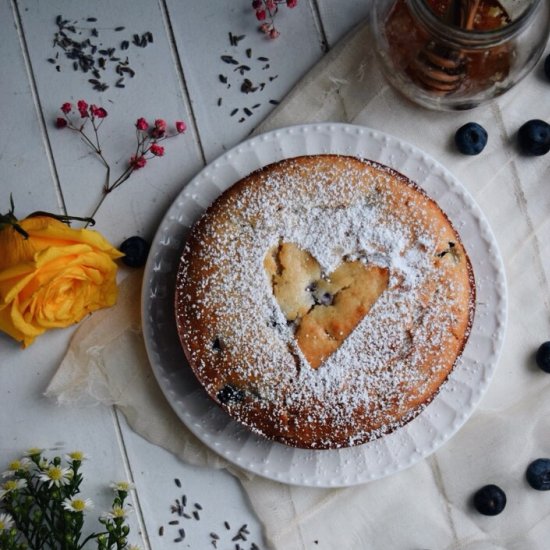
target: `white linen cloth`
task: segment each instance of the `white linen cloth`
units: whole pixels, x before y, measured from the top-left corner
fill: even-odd
[[[356,487],[330,490],[294,487],[251,476],[230,466],[241,481],[274,549],[365,550],[546,550],[550,547],[550,494],[533,490],[525,480],[525,469],[533,459],[550,456],[550,376],[536,368],[533,357],[538,346],[550,336],[550,156],[529,157],[519,154],[514,137],[520,125],[531,118],[550,119],[550,85],[537,70],[499,101],[469,112],[444,113],[428,111],[406,101],[385,83],[377,65],[368,26],[362,25],[345,38],[290,94],[259,131],[308,122],[337,121],[366,125],[415,144],[446,166],[474,196],[495,232],[505,264],[509,295],[508,329],[498,368],[486,396],[467,424],[437,452],[404,472]],[[47,393],[62,403],[87,399],[117,404],[135,431],[186,461],[220,467],[229,466],[186,431],[155,384],[139,331],[139,271],[122,282],[120,301],[114,309],[97,312],[80,327]],[[470,157],[459,154],[453,146],[454,130],[470,120],[481,124],[489,131],[489,144],[479,156]],[[505,490],[509,501],[502,515],[487,518],[472,510],[471,494],[487,483],[495,483]]]

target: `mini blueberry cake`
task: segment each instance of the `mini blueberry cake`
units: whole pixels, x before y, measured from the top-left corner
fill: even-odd
[[[192,228],[179,264],[175,297],[177,328],[188,363],[210,396],[235,419],[261,435],[291,446],[312,449],[328,449],[358,445],[387,434],[413,419],[434,397],[453,368],[466,343],[474,313],[475,287],[470,262],[456,231],[438,205],[403,175],[376,163],[346,156],[316,155],[284,160],[252,173],[223,193]]]

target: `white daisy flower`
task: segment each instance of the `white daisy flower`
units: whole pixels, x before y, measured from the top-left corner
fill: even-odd
[[[32,457],[37,455],[41,455],[44,450],[44,449],[36,447],[33,447],[29,449],[23,454],[28,457]]]
[[[63,508],[68,511],[73,512],[79,512],[81,513],[87,510],[93,509],[93,503],[91,499],[84,499],[77,497],[71,498],[66,498],[62,503]]]
[[[0,532],[9,530],[10,529],[14,526],[14,521],[11,515],[5,513],[1,513],[3,514],[0,514]]]
[[[102,519],[123,519],[127,518],[129,514],[133,511],[129,508],[125,508],[119,505],[115,505],[110,511],[102,515]]]
[[[27,486],[27,479],[12,479],[14,480],[9,480],[2,484],[0,491],[0,501],[4,498],[6,494],[16,491],[23,488]]]
[[[85,453],[84,452],[79,450],[76,450],[69,453],[64,457],[68,462],[72,462],[76,461],[81,462],[89,459],[91,457]]]
[[[63,468],[60,466],[50,465],[43,473],[39,475],[39,479],[44,482],[48,483],[50,488],[53,485],[58,486],[57,487],[68,484],[72,478],[74,474],[69,468]]]
[[[8,470],[2,473],[2,478],[13,476],[17,472],[22,470],[24,471],[28,471],[32,464],[31,460],[26,457],[22,457],[24,458],[14,460],[8,464]]]
[[[116,492],[121,491],[125,492],[129,492],[131,490],[135,489],[135,485],[133,483],[126,481],[120,481],[118,482],[114,482],[110,484],[110,487]]]

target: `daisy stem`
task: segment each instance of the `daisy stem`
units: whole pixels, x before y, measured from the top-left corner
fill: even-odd
[[[89,540],[96,539],[102,535],[107,535],[108,533],[106,530],[105,532],[95,533],[93,533],[87,536],[81,544],[77,546],[76,550],[80,550],[84,548],[85,545]]]

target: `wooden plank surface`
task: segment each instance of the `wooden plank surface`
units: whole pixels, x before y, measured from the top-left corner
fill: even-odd
[[[299,80],[301,76],[321,58],[323,50],[312,12],[307,2],[303,2],[293,9],[281,8],[275,20],[281,36],[275,40],[271,40],[257,30],[258,25],[248,2],[229,2],[222,0],[195,3],[194,9],[190,9],[189,3],[176,0],[166,0],[177,47],[207,160],[210,161],[248,136],[255,127],[276,106],[271,102],[280,100]],[[245,79],[251,80],[253,91],[243,93],[243,83]],[[230,44],[229,33],[242,38],[235,47]],[[224,62],[221,56],[228,56],[238,63]],[[227,83],[220,81],[220,75],[227,79]],[[251,69],[238,69],[243,66]]]
[[[283,8],[275,21],[282,35],[274,41],[259,33],[249,0],[196,2],[191,1],[101,0],[92,4],[74,0],[0,0],[0,70],[11,77],[0,79],[0,116],[4,127],[0,137],[1,202],[3,213],[8,209],[10,192],[16,201],[16,214],[22,216],[37,209],[81,215],[90,215],[100,196],[105,170],[74,133],[54,128],[61,103],[83,99],[104,107],[110,113],[101,130],[105,154],[112,162],[114,174],[124,169],[135,144],[133,123],[139,117],[186,121],[188,133],[166,143],[166,157],[153,161],[107,198],[96,215],[97,228],[116,245],[129,235],[138,234],[150,239],[169,205],[191,177],[207,163],[245,138],[324,53],[324,29],[331,42],[346,30],[363,10],[362,2],[346,0],[351,7],[348,15],[332,9],[329,2],[301,1],[295,10]],[[131,520],[134,539],[146,548],[173,548],[176,526],[170,525],[172,501],[184,494],[204,509],[200,520],[187,520],[185,548],[209,548],[209,533],[218,532],[223,541],[246,522],[250,539],[264,549],[260,527],[236,479],[226,472],[193,467],[179,461],[165,450],[152,446],[129,429],[124,420],[110,407],[57,407],[42,395],[65,351],[74,328],[49,332],[23,351],[4,335],[0,335],[0,387],[2,391],[0,423],[0,468],[30,446],[43,446],[52,454],[79,448],[93,456],[86,466],[86,494],[95,500],[98,513],[107,508],[111,497],[104,484],[114,480],[132,478],[137,486],[136,513]],[[110,87],[99,93],[88,80],[96,76],[77,67],[54,42],[58,15],[76,29],[68,35],[80,42],[87,39],[99,49],[116,48],[111,56],[126,60],[136,75],[123,74],[123,87],[117,87],[116,61],[106,61],[99,80]],[[141,48],[132,43],[134,34],[152,33],[154,41]],[[245,93],[241,88],[246,77],[259,89]],[[239,66],[222,61],[222,54],[238,59]],[[229,33],[242,38],[235,46],[229,43]],[[174,482],[177,477],[182,483],[182,495]],[[125,39],[129,48],[120,49]]]
[[[8,209],[10,192],[15,202],[18,214],[22,216],[39,209],[49,208],[59,211],[58,189],[52,177],[41,129],[40,114],[35,106],[36,101],[28,79],[28,72],[16,28],[16,24],[9,1],[3,0],[0,4],[0,21],[2,25],[2,42],[0,48],[0,68],[3,75],[10,75],[9,78],[0,78],[0,117],[2,121],[2,132],[0,132],[0,160],[2,171],[1,197],[3,213]]]
[[[106,0],[94,3],[93,7],[68,0],[41,2],[37,0],[23,0],[19,9],[43,111],[67,210],[73,215],[89,215],[100,198],[105,169],[73,132],[57,130],[53,124],[64,101],[74,102],[81,98],[104,107],[109,113],[100,131],[105,155],[113,165],[113,179],[124,170],[135,147],[135,120],[142,116],[151,121],[163,117],[170,123],[180,118],[190,123],[192,118],[187,108],[175,69],[160,6],[153,2],[118,1],[116,5]],[[187,133],[166,143],[166,155],[161,159],[152,159],[148,165],[107,198],[96,217],[97,223],[104,234],[115,242],[133,234],[152,235],[174,195],[201,166],[202,161],[193,125]],[[128,67],[135,72],[135,77],[124,76],[124,88],[117,88],[116,83],[121,77],[116,72],[117,62],[109,61],[109,55],[93,54],[102,82],[110,87],[103,92],[95,91],[88,81],[95,76],[89,71],[73,70],[74,60],[68,59],[61,48],[53,46],[53,40],[58,28],[54,21],[58,15],[75,27],[76,32],[64,31],[71,39],[81,42],[87,39],[101,51],[116,48],[112,57],[129,60]],[[154,41],[146,47],[137,47],[131,42],[134,34],[142,35],[150,31]],[[100,56],[107,60],[105,69],[98,68]],[[127,50],[122,50],[120,44],[126,40],[131,43]],[[93,23],[86,20],[91,17],[97,18]],[[57,63],[49,63],[47,59],[54,59]],[[118,223],[122,216],[126,223]],[[92,36],[95,28],[98,36]]]
[[[332,0],[317,0],[319,11],[323,26],[329,46],[333,47],[338,41],[342,39],[351,28],[369,17],[374,0],[340,0],[336,2]]]

